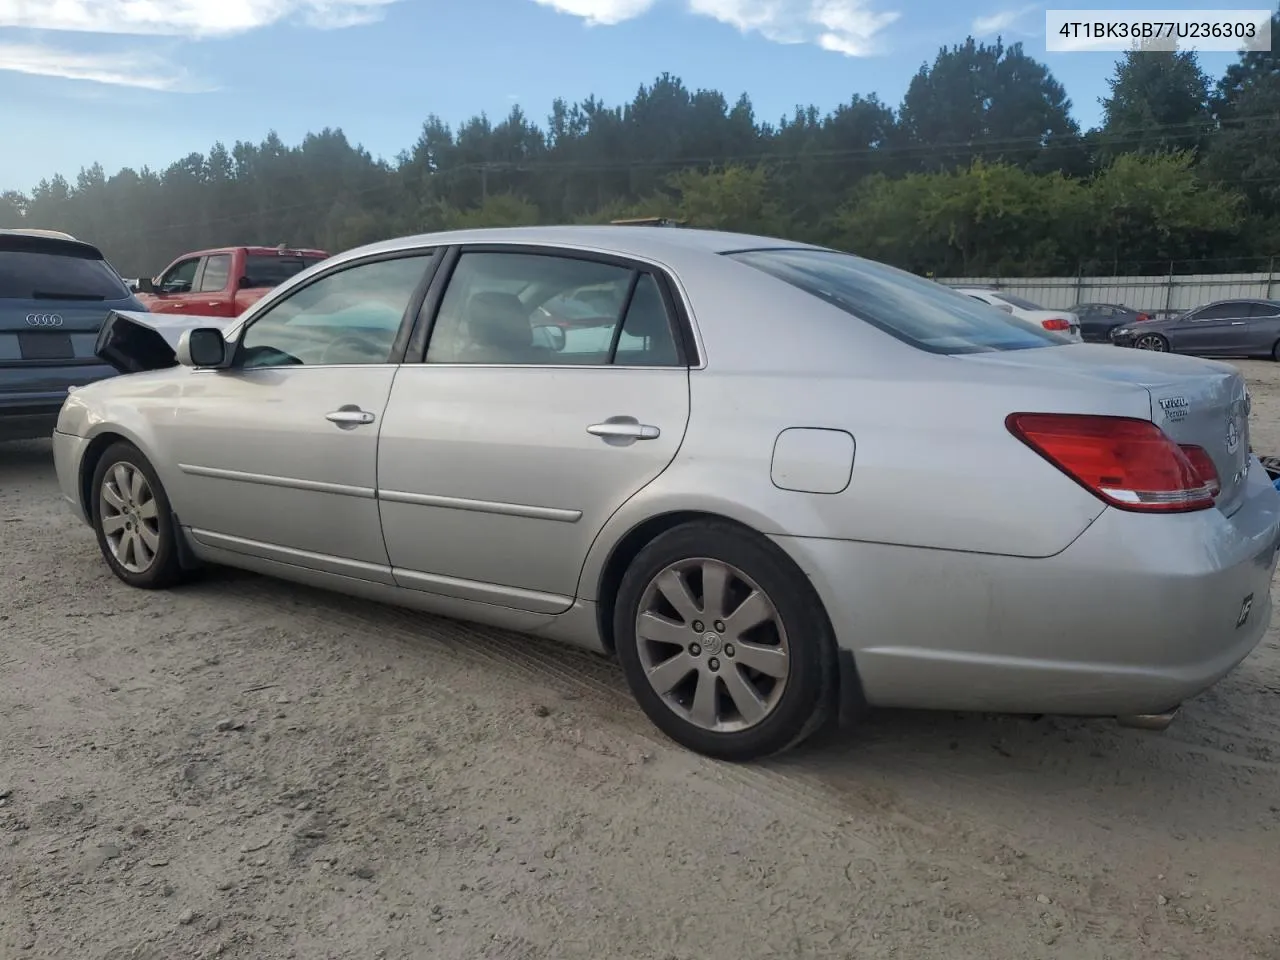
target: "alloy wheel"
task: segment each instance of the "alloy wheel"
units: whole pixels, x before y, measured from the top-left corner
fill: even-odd
[[[146,477],[138,467],[127,462],[121,461],[113,465],[103,478],[100,488],[100,525],[109,550],[118,564],[127,571],[137,574],[145,573],[153,564],[161,542],[158,503]]]
[[[732,564],[709,558],[691,558],[669,564],[652,579],[642,595],[635,626],[639,660],[649,684],[673,712],[696,727],[719,733],[733,733],[755,727],[772,714],[782,697],[790,672],[790,648],[786,631],[776,606],[759,586]]]
[[[1159,352],[1167,352],[1167,346],[1163,338],[1154,334],[1147,334],[1138,338],[1134,346],[1138,349],[1149,350]]]

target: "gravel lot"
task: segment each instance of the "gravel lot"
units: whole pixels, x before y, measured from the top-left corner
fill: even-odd
[[[48,443],[0,446],[0,722],[0,957],[102,958],[588,958],[592,960],[790,958],[1280,958],[1280,629],[1274,629],[1250,659],[1160,735],[1120,729],[1112,722],[881,712],[856,734],[827,738],[776,762],[741,768],[702,759],[664,742],[632,703],[612,663],[538,641],[332,596],[248,575],[223,572],[164,595],[133,591],[109,576],[89,532],[58,501]],[[1249,363],[1256,450],[1280,454],[1280,365]]]

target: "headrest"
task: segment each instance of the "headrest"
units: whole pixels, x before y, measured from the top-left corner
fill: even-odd
[[[511,347],[526,348],[532,344],[532,331],[528,312],[517,296],[511,293],[496,291],[484,291],[471,295],[467,305],[467,330],[469,339],[474,343],[492,347],[507,348]]]

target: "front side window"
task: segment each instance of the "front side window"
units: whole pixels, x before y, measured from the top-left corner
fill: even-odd
[[[205,268],[201,278],[199,288],[201,292],[219,292],[225,289],[229,278],[231,259],[229,254],[210,255],[206,260]]]
[[[339,270],[301,288],[270,307],[247,327],[240,341],[236,364],[247,368],[298,365],[371,364],[388,363],[406,309],[430,259],[430,252],[407,257],[358,264]]]
[[[1247,306],[1242,309],[1243,305],[1235,302],[1228,302],[1207,306],[1191,317],[1196,322],[1248,316]]]
[[[454,270],[434,324],[425,362],[436,363],[665,366],[680,363],[671,326],[655,276],[646,271],[590,260],[554,255],[476,251],[462,254]]]
[[[194,258],[182,261],[170,268],[163,276],[157,286],[160,292],[169,294],[186,293],[191,291],[199,263],[199,258]]]
[[[1000,310],[959,294],[940,284],[876,262],[835,251],[781,248],[730,253],[725,255],[780,279],[915,347],[935,353],[954,354],[1013,350],[1062,345],[1073,342],[1067,337],[1029,325]]]

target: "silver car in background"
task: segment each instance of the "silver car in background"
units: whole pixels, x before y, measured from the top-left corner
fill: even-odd
[[[925,279],[840,252],[773,239],[685,229],[565,227],[482,230],[403,238],[350,251],[298,274],[234,321],[117,313],[99,339],[99,352],[127,374],[72,392],[62,410],[53,443],[62,494],[94,530],[107,564],[123,582],[146,589],[174,585],[202,563],[226,564],[387,602],[559,639],[618,657],[633,694],[656,725],[689,749],[741,761],[793,746],[834,716],[854,720],[861,705],[1111,716],[1156,727],[1249,654],[1267,628],[1280,522],[1280,497],[1249,450],[1247,393],[1239,372],[1217,362],[1075,344]],[[573,315],[573,330],[536,323],[550,315]]]

